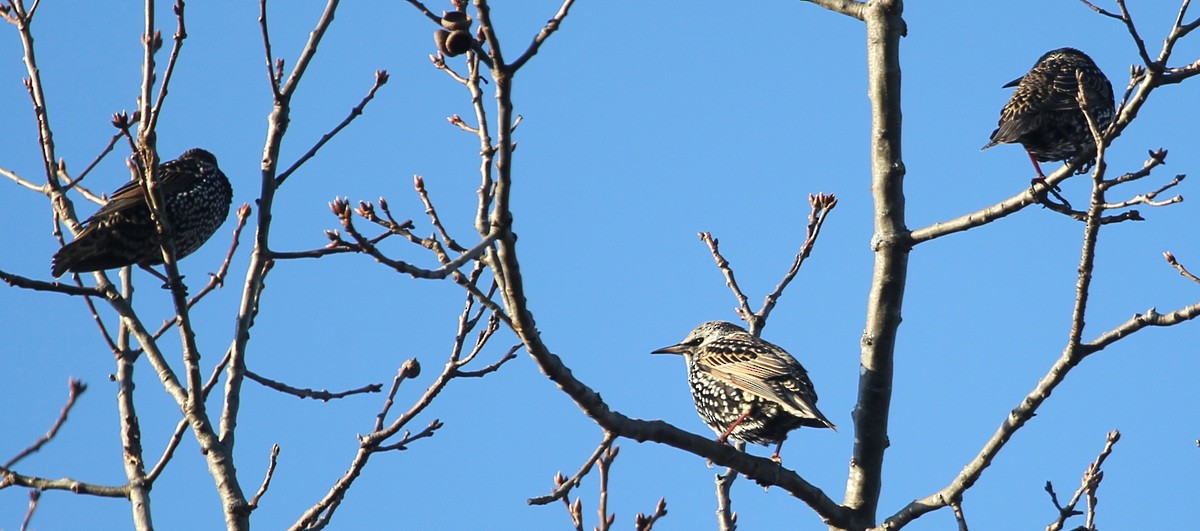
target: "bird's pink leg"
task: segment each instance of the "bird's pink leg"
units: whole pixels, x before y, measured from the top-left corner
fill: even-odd
[[[780,451],[784,442],[787,438],[780,440],[774,452],[771,457],[771,460],[777,463],[781,464],[782,462],[780,455]]]
[[[1034,154],[1027,150],[1027,154],[1036,170],[1037,176],[1032,182],[1037,182],[1046,183],[1046,177],[1040,168],[1040,165],[1037,160]]]
[[[751,411],[749,409],[736,419],[724,432],[721,436],[716,439],[717,442],[728,444],[727,440],[735,429],[741,423],[747,418]]]

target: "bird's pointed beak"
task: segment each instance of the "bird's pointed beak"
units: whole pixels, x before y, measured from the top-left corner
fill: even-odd
[[[1002,86],[1002,88],[1009,88],[1016,87],[1021,81],[1024,77],[1025,76],[1021,76],[1009,82]]]
[[[685,347],[682,343],[658,349],[651,352],[651,354],[683,354]]]

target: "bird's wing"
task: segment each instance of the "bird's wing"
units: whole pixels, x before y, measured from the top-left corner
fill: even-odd
[[[1010,100],[1002,110],[997,129],[992,133],[991,141],[984,149],[999,143],[1015,143],[1025,134],[1041,126],[1041,122],[1047,112],[1078,109],[1077,94],[1078,86],[1074,69],[1050,70],[1034,69],[1021,78]]]
[[[816,408],[817,395],[805,370],[797,361],[780,348],[765,342],[755,342],[750,335],[735,334],[708,343],[695,361],[701,369],[721,381],[747,392],[780,404],[799,417],[816,419],[833,427]]]
[[[201,169],[195,161],[189,160],[173,160],[159,166],[158,173],[160,189],[165,197],[185,190],[192,186],[201,173]],[[135,179],[126,183],[110,194],[108,202],[86,220],[84,224],[90,224],[94,221],[101,220],[113,214],[130,208],[145,207],[147,202],[141,187]]]
[[[1051,89],[1039,104],[1038,111],[1062,111],[1079,109],[1078,96],[1078,82],[1075,68],[1065,68],[1047,73],[1049,80],[1048,85]]]

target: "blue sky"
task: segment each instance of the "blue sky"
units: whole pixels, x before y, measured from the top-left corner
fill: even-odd
[[[736,320],[733,300],[697,231],[712,231],[754,305],[775,286],[803,239],[809,192],[835,193],[839,199],[810,260],[781,300],[762,336],[792,352],[810,370],[824,412],[843,430],[799,430],[783,448],[784,463],[840,501],[854,435],[850,415],[857,393],[859,343],[872,264],[864,29],[860,23],[799,1],[761,3],[748,12],[726,2],[697,2],[680,11],[633,2],[579,2],[563,26],[516,77],[514,104],[524,119],[516,135],[514,214],[530,306],[549,346],[618,411],[708,434],[693,409],[680,359],[649,356],[707,319]],[[1066,342],[1083,224],[1040,208],[1029,208],[996,223],[919,246],[912,255],[896,362],[896,381],[880,517],[940,488],[965,464],[1056,359]],[[469,240],[478,183],[478,141],[444,120],[471,111],[466,90],[429,65],[433,26],[405,2],[346,2],[340,9],[296,97],[282,157],[289,165],[360,100],[381,68],[392,76],[365,113],[286,183],[276,200],[273,236],[277,250],[317,249],[337,222],[325,205],[336,196],[373,201],[384,195],[398,216],[414,218],[420,235],[431,231],[410,182],[420,174],[453,235]],[[1200,416],[1190,387],[1200,366],[1196,323],[1144,331],[1084,361],[1016,437],[963,501],[972,529],[1020,529],[1049,524],[1055,514],[1042,485],[1049,479],[1066,498],[1113,428],[1124,434],[1105,468],[1097,525],[1109,529],[1187,526],[1200,464]],[[902,45],[907,220],[914,229],[990,205],[1024,190],[1032,175],[1026,155],[1015,145],[981,151],[1009,94],[1001,85],[1024,73],[1045,50],[1071,45],[1089,53],[1121,92],[1137,53],[1124,27],[1070,0],[909,4]],[[542,529],[570,526],[562,507],[528,507],[523,500],[549,492],[555,471],[574,472],[601,439],[600,431],[523,356],[483,380],[455,381],[412,427],[416,431],[436,417],[447,424],[432,438],[375,458],[338,512],[334,528]],[[248,362],[252,370],[295,386],[336,390],[389,382],[403,360],[416,356],[428,370],[398,394],[399,406],[416,398],[447,356],[464,293],[454,284],[401,277],[358,255],[280,263],[270,275]],[[56,440],[17,468],[24,474],[122,484],[112,362],[83,303],[75,298],[0,288],[0,456],[10,457],[46,431],[63,403],[69,376],[91,386]],[[254,202],[270,101],[255,2],[189,3],[187,39],[159,128],[159,151],[165,159],[200,146],[214,152],[234,185],[235,205]],[[46,3],[39,7],[34,32],[58,152],[76,174],[106,145],[112,113],[134,109],[140,81],[139,6]],[[274,481],[252,522],[271,530],[289,525],[342,474],[384,398],[370,394],[327,403],[302,401],[247,383],[236,456],[244,490],[256,489],[273,443],[283,447]],[[1169,311],[1200,299],[1200,287],[1182,278],[1160,258],[1165,249],[1200,271],[1193,204],[1141,209],[1147,220],[1102,230],[1085,340],[1150,307]],[[623,529],[665,495],[670,513],[655,529],[712,528],[712,474],[701,458],[661,446],[624,440],[612,473],[609,506]],[[1160,89],[1108,154],[1112,173],[1138,169],[1148,149],[1166,147],[1171,155],[1152,178],[1114,190],[1112,198],[1144,193],[1200,166],[1194,128],[1200,117],[1194,81]],[[0,189],[0,269],[45,280],[55,248],[46,199],[5,181]],[[0,115],[5,117],[0,166],[35,181],[43,174],[16,30],[7,24],[0,32]],[[186,440],[151,495],[160,529],[212,529],[222,523],[217,498],[195,443]],[[742,529],[822,528],[812,511],[785,493],[740,481],[733,492]],[[34,519],[35,529],[129,528],[125,502],[49,492]],[[206,369],[219,359],[230,339],[248,256],[243,245],[226,284],[193,312]],[[147,365],[139,365],[139,406],[147,457],[156,460],[179,415]],[[493,18],[508,56],[522,49],[559,5],[540,0],[494,4]],[[324,3],[271,3],[273,50],[292,66]],[[198,287],[219,264],[233,226],[232,216],[211,243],[181,263],[190,285]],[[1133,12],[1149,48],[1156,52],[1175,14],[1173,2],[1142,3]],[[139,272],[137,306],[152,324],[167,317],[168,299],[157,281]],[[87,179],[94,191],[112,190],[129,178],[120,148]],[[0,490],[0,528],[18,529],[28,501],[24,490]],[[590,475],[579,490],[588,528],[595,524],[596,478]],[[949,510],[925,516],[906,529],[953,529]],[[1073,203],[1086,204],[1087,178],[1076,178],[1062,187]],[[428,266],[431,256],[396,242],[387,252]],[[1184,40],[1173,66],[1196,60],[1200,45]],[[502,333],[483,355],[496,359],[516,339]],[[159,23],[168,35],[175,23],[164,4]]]

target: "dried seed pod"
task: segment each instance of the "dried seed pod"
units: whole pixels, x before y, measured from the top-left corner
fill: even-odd
[[[445,43],[451,32],[443,29],[439,29],[434,32],[434,38],[436,46],[439,51],[444,54],[448,53]]]
[[[442,26],[448,30],[466,30],[472,25],[472,19],[468,14],[459,11],[444,12],[440,22]]]
[[[474,46],[474,40],[468,31],[462,30],[456,30],[449,33],[444,42],[444,46],[446,55],[453,57],[469,51]]]

